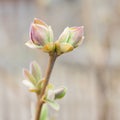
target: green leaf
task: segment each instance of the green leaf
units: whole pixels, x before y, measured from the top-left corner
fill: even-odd
[[[36,86],[34,86],[32,82],[31,84],[31,82],[27,80],[23,80],[23,84],[28,87],[30,88],[34,88]]]
[[[59,104],[58,104],[54,101],[47,99],[46,100],[46,104],[47,102],[49,106],[50,105],[54,110],[58,111],[60,108]]]
[[[41,114],[41,118],[38,120],[48,120],[48,109],[46,104],[44,104],[42,108]]]
[[[31,83],[31,82],[27,80],[23,80],[23,84],[28,87],[30,92],[35,92],[37,93],[41,90],[37,88],[32,84],[34,83]]]
[[[55,90],[54,89],[55,95],[55,99],[60,99],[64,97],[66,93],[67,89],[63,87],[60,88]]]
[[[55,95],[54,90],[48,90],[47,94],[46,99],[53,101],[55,97]]]
[[[40,92],[40,90],[36,88],[29,88],[30,93],[31,92],[35,92],[36,93]]]
[[[34,75],[30,74],[31,73],[27,70],[25,68],[23,72],[25,77],[25,78],[30,81],[35,85],[36,85],[36,79],[32,76]]]
[[[37,62],[35,61],[33,61],[30,65],[30,69],[31,73],[34,77],[36,80],[37,81],[39,81],[41,78],[41,71],[39,66]]]
[[[37,88],[40,89],[42,88],[45,80],[40,80],[42,81],[38,81],[38,83],[36,85]]]

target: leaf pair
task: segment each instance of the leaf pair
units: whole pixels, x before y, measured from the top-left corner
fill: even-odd
[[[57,55],[60,55],[64,53],[72,51],[73,49],[79,46],[82,42],[84,38],[84,27],[82,26],[68,27],[67,26],[61,34],[57,41],[54,42],[53,31],[51,27],[51,26],[48,25],[44,22],[43,21],[36,18],[35,18],[32,23],[30,27],[30,39],[26,44],[28,47],[33,48],[41,49],[43,51],[49,53],[53,52],[54,54],[56,51]]]
[[[64,97],[66,93],[66,88],[64,87],[60,87],[60,88],[53,90],[55,89],[50,89],[48,90],[46,95],[45,98],[45,102],[53,108],[53,109],[58,111],[60,107],[59,108],[59,104],[56,104],[58,103],[54,100],[60,99]]]
[[[42,85],[42,84],[44,80],[42,80],[42,77],[40,68],[37,62],[35,61],[33,61],[30,65],[30,70],[29,71],[26,69],[23,70],[23,75],[24,73],[25,80],[23,80],[23,84],[25,84],[28,88],[29,86],[29,90],[32,92],[40,92]]]

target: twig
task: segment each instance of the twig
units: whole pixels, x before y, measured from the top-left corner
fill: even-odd
[[[54,64],[57,57],[56,53],[52,54],[50,54],[50,56],[47,70],[45,75],[45,79],[43,87],[41,92],[39,96],[38,94],[38,99],[36,109],[35,120],[39,120],[40,119],[42,107],[44,103],[43,98],[45,94],[46,88],[49,82],[49,80]]]

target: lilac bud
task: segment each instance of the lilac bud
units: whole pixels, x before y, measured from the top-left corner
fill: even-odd
[[[56,49],[58,54],[60,54],[71,51],[72,50],[77,47],[78,47],[78,46],[82,41],[84,38],[84,29],[83,31],[84,27],[82,26],[78,27],[70,27],[72,28],[67,27],[60,36],[59,38],[56,42]]]
[[[35,48],[39,48],[46,52],[48,52],[53,51],[54,47],[53,40],[53,32],[50,26],[47,25],[47,24],[40,20],[36,18],[35,18],[32,24],[31,23],[30,32],[30,41],[29,41],[25,44],[28,45],[30,47]]]
[[[71,40],[71,44],[75,47],[76,47],[80,44],[78,43],[81,43],[84,38],[84,27],[82,26],[78,27],[72,27],[70,28],[70,32],[73,34]]]

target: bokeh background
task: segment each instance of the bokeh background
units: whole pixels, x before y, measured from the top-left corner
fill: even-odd
[[[47,64],[48,59],[48,55],[38,50],[33,50],[25,46],[24,43],[29,39],[29,35],[28,37],[30,23],[32,22],[34,17],[40,18],[50,25],[51,25],[54,31],[54,35],[56,40],[66,26],[76,26],[85,25],[85,39],[83,44],[78,48],[72,52],[62,56],[58,58],[51,77],[51,81],[56,85],[56,87],[65,85],[68,89],[67,95],[58,103],[62,106],[59,112],[54,111],[50,107],[50,112],[51,120],[120,120],[120,52],[120,0],[0,0],[0,67],[0,120],[31,120],[31,102],[34,102],[34,95],[29,93],[26,87],[22,83],[23,78],[22,71],[23,68],[28,68],[30,61],[36,60],[41,66],[42,71],[44,75]]]

